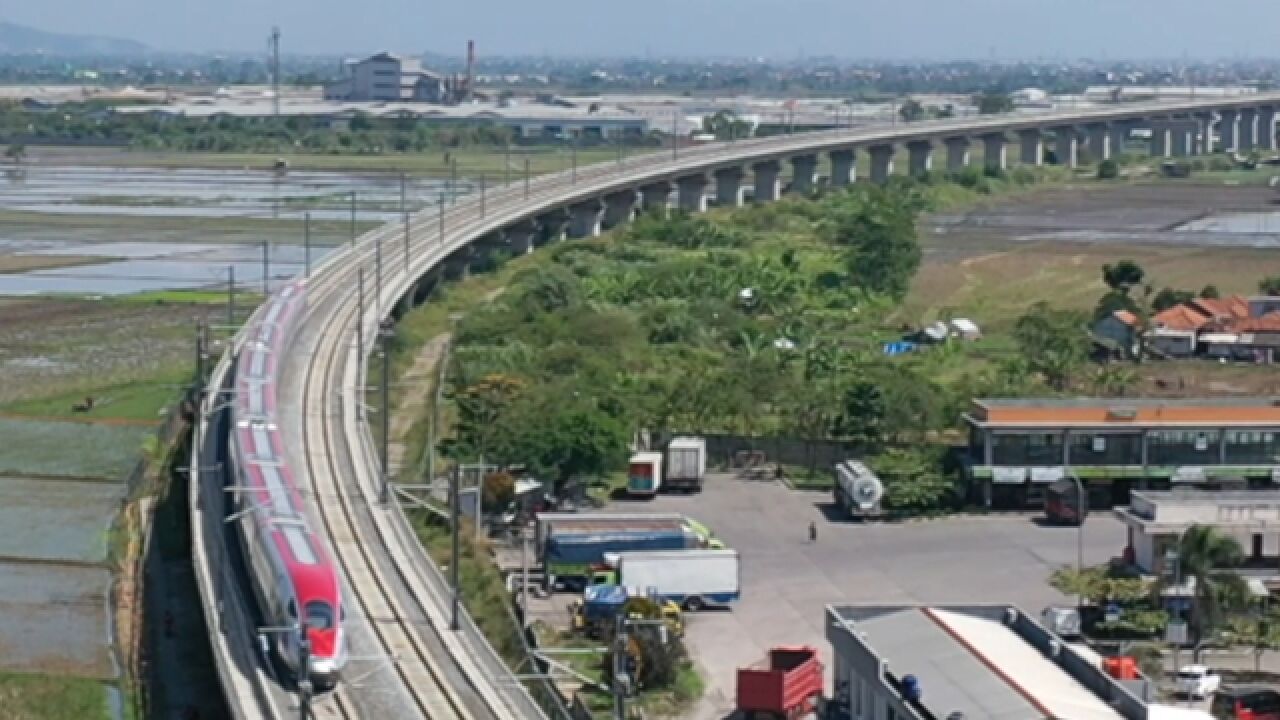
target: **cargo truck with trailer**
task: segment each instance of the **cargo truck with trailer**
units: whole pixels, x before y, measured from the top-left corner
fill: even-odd
[[[690,517],[674,513],[538,513],[536,517],[536,547],[539,558],[553,527],[558,534],[572,532],[576,529],[598,532],[606,530],[653,529],[656,523],[665,523],[664,527],[683,527],[693,532],[698,538],[698,547],[720,549],[725,546],[708,527]]]
[[[664,486],[668,492],[700,492],[706,470],[706,442],[704,438],[696,437],[678,437],[671,440],[667,449]]]
[[[592,575],[592,585],[615,585],[637,588],[660,599],[676,603],[690,611],[697,611],[707,606],[726,606],[738,600],[740,595],[740,573],[738,552],[730,549],[712,550],[687,549],[679,551],[649,552],[624,552],[606,555],[605,566]]]
[[[627,484],[627,491],[629,495],[640,497],[651,497],[657,494],[662,487],[663,477],[663,457],[661,453],[651,452],[641,452],[633,455],[629,462]]]
[[[604,563],[606,554],[623,552],[695,549],[701,544],[698,536],[686,528],[677,516],[676,520],[633,521],[623,528],[613,524],[594,525],[582,524],[565,527],[551,525],[544,543],[540,549],[540,560],[549,585],[554,588],[558,585],[571,589],[584,587],[593,571]]]

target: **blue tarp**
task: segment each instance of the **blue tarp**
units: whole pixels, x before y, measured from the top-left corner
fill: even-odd
[[[886,343],[883,347],[883,353],[890,357],[909,353],[915,351],[918,347],[916,343],[907,341],[900,341],[896,342]]]

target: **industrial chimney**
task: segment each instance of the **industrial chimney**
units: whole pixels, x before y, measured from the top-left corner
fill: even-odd
[[[474,40],[468,40],[467,45],[466,74],[466,85],[464,99],[468,102],[472,101],[475,77],[474,72],[475,50]]]

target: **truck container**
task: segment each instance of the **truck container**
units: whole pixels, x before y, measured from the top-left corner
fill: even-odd
[[[716,538],[711,529],[689,517],[673,513],[539,513],[536,517],[536,553],[540,559],[547,540],[552,533],[582,533],[624,530],[649,530],[665,528],[674,529],[682,527],[694,533],[698,539],[697,547],[719,549],[724,547],[723,542]]]
[[[845,516],[851,519],[866,519],[879,517],[882,513],[883,486],[880,480],[864,463],[853,460],[838,463],[835,468],[836,480],[833,492],[835,502]]]
[[[651,595],[674,602],[691,611],[696,611],[708,605],[727,605],[737,600],[740,594],[738,552],[729,549],[713,550],[692,549],[672,552],[624,552],[606,555],[605,563],[608,567],[593,574],[592,584],[619,585],[638,588]]]
[[[697,492],[701,490],[706,468],[706,442],[704,438],[696,437],[676,437],[668,444],[664,483],[668,491]]]
[[[651,452],[641,452],[633,455],[630,459],[628,473],[627,490],[630,495],[637,496],[653,496],[662,488],[663,457],[661,453]]]
[[[737,673],[737,708],[746,720],[767,717],[794,720],[816,711],[818,701],[824,689],[824,671],[816,650],[809,646],[777,647],[770,650],[767,663],[764,667],[740,668]]]
[[[620,552],[696,549],[699,543],[697,536],[680,525],[665,528],[617,530],[611,529],[561,533],[553,530],[545,545],[541,560],[549,583],[554,585],[558,582],[574,588],[583,586],[593,570],[603,564],[607,554]]]

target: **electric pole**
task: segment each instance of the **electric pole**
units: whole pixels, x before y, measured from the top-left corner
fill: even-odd
[[[390,414],[389,399],[389,383],[391,342],[395,333],[393,320],[389,318],[381,322],[379,335],[381,342],[382,357],[381,422],[382,441],[381,446],[381,501],[384,505],[390,500],[389,437],[389,418]]]
[[[227,307],[227,322],[229,329],[229,333],[233,331],[235,324],[235,274],[234,265],[228,265],[228,284]]]
[[[264,235],[262,247],[263,292],[264,300],[269,293],[269,237]]]
[[[486,187],[486,176],[482,174],[479,179],[480,196],[479,203],[480,216],[483,218],[485,215]]]
[[[280,91],[279,87],[280,75],[279,52],[280,31],[278,27],[273,27],[270,35],[269,42],[271,53],[272,99],[273,97],[273,116],[275,120],[279,121],[280,109]]]
[[[530,186],[530,160],[527,156],[524,161],[524,197],[526,200],[529,196]]]
[[[364,346],[363,339],[364,294],[364,269],[362,264],[358,269],[358,303],[357,328],[357,340],[358,358],[363,358],[363,350]],[[363,417],[363,410],[361,410],[361,416]]]
[[[311,250],[311,216],[309,211],[304,213],[304,250],[305,276],[310,278]]]
[[[356,238],[356,209],[357,195],[355,190],[350,191],[350,226],[349,231],[351,244],[354,245]]]
[[[459,496],[459,479],[460,466],[455,464],[451,474],[449,491],[450,499],[451,531],[451,553],[450,570],[452,590],[450,625],[452,631],[458,631],[460,589],[459,582],[459,525],[460,519]]]

